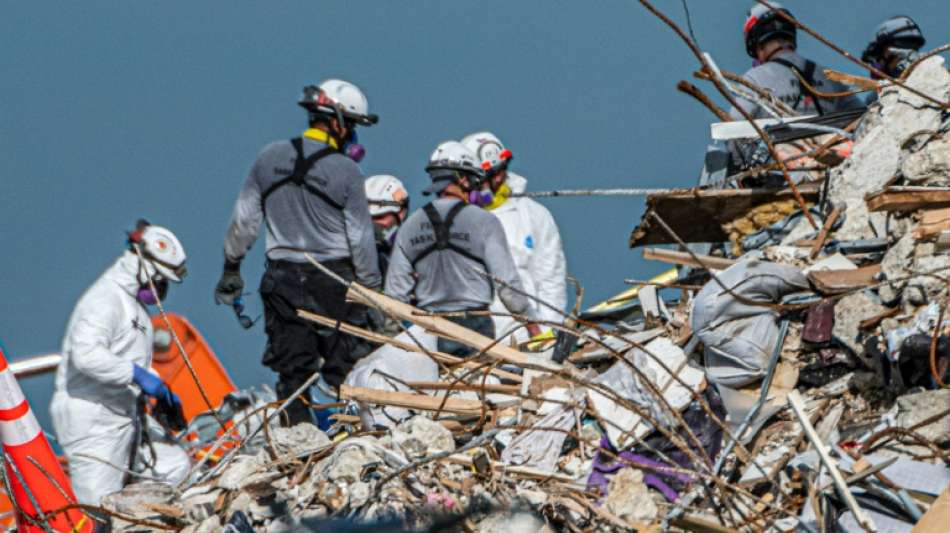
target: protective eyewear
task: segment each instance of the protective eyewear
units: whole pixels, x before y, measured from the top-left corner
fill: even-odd
[[[232,307],[237,318],[240,324],[243,329],[250,329],[260,318],[260,314],[256,319],[251,319],[248,315],[244,314],[245,307],[243,297],[243,295],[234,299]]]

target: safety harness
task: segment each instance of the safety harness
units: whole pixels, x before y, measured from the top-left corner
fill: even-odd
[[[435,235],[435,242],[424,249],[411,261],[413,267],[424,258],[436,251],[450,250],[478,263],[487,270],[484,260],[467,250],[451,242],[451,229],[457,215],[468,205],[464,201],[459,201],[449,209],[444,220],[431,202],[422,208],[433,228]]]
[[[345,207],[332,198],[328,194],[314,186],[306,180],[306,176],[316,163],[323,158],[337,152],[337,149],[329,145],[307,157],[303,156],[303,142],[301,136],[289,140],[296,153],[294,168],[291,174],[271,184],[261,195],[261,208],[266,224],[270,227],[266,211],[266,202],[269,196],[281,187],[288,185],[295,185],[303,188],[336,209],[342,211]]]
[[[825,115],[821,106],[819,96],[809,87],[815,87],[816,83],[814,77],[814,73],[817,66],[812,60],[806,60],[805,66],[804,70],[800,69],[797,65],[783,58],[773,58],[768,61],[777,63],[786,67],[796,72],[801,76],[798,80],[800,90],[799,101],[804,94],[810,96],[813,100],[818,115]],[[808,86],[802,83],[802,79],[806,81]],[[794,104],[793,108],[797,106],[798,101]]]

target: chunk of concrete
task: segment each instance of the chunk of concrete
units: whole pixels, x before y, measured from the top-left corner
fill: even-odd
[[[858,339],[859,335],[859,326],[862,321],[881,313],[884,309],[877,300],[868,295],[866,291],[862,291],[843,297],[835,306],[835,321],[833,329],[833,335],[859,355],[864,353],[864,349]]]
[[[398,425],[393,432],[393,440],[407,455],[417,457],[442,452],[450,452],[455,450],[455,441],[450,431],[440,424],[424,416],[418,415]]]
[[[333,461],[328,465],[327,474],[328,479],[335,481],[344,481],[348,483],[355,483],[359,481],[364,467],[373,463],[381,461],[379,457],[366,451],[363,447],[355,446],[351,446],[330,458]]]
[[[942,390],[926,391],[902,396],[897,399],[898,409],[897,426],[907,429],[927,419],[943,412],[950,406],[950,389],[940,389]],[[950,417],[945,417],[931,424],[913,430],[924,437],[933,441],[939,445],[950,443]]]
[[[641,521],[646,522],[654,520],[658,515],[658,509],[646,486],[643,481],[643,472],[637,469],[625,468],[618,472],[611,478],[608,488],[608,493],[605,503],[609,511],[622,519],[635,522]]]
[[[938,128],[941,120],[940,110],[920,97],[898,87],[891,87],[884,90],[879,100],[880,106],[873,106],[865,120],[867,127],[862,127],[853,147],[852,154],[844,163],[833,170],[830,177],[830,199],[835,205],[846,206],[847,215],[842,226],[836,233],[836,238],[843,240],[883,237],[885,215],[881,213],[869,213],[865,200],[865,195],[880,189],[899,172],[901,167],[902,145],[912,134],[921,130]],[[937,56],[929,59],[916,68],[907,81],[908,85],[946,102],[950,81],[941,57]]]
[[[309,423],[301,423],[291,427],[275,427],[270,430],[273,444],[277,453],[295,456],[305,455],[322,449],[331,444],[329,437],[314,425]]]

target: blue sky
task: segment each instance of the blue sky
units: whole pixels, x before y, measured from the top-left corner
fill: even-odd
[[[413,194],[413,208],[421,206],[425,159],[438,142],[484,128],[496,132],[515,152],[514,170],[529,179],[529,189],[597,187],[680,187],[696,183],[712,115],[674,89],[679,79],[689,79],[711,94],[715,90],[690,78],[697,62],[675,35],[633,0],[481,2],[350,0],[343,2],[5,2],[0,20],[0,187],[3,260],[0,264],[0,334],[13,358],[58,350],[66,320],[78,296],[122,250],[125,232],[140,216],[175,230],[188,250],[190,276],[171,293],[167,308],[190,318],[204,333],[241,387],[273,379],[259,364],[264,338],[261,326],[243,332],[228,309],[212,304],[212,289],[221,271],[223,235],[237,191],[258,151],[270,141],[298,135],[305,117],[294,103],[302,86],[333,76],[351,80],[364,89],[381,123],[360,133],[369,153],[362,166],[367,174],[392,173],[402,178]],[[662,271],[662,265],[645,262],[625,243],[643,208],[642,198],[546,199],[561,228],[570,272],[584,283],[588,304],[622,290],[624,277],[646,278]],[[877,23],[893,13],[889,2],[785,2],[796,15],[854,53],[862,50]],[[742,72],[749,66],[740,35],[748,2],[688,0],[700,45],[725,69]],[[936,0],[902,1],[899,10],[917,18],[932,47],[948,41],[948,3]],[[800,39],[800,51],[825,65],[857,73],[857,68],[806,36]],[[52,378],[42,377],[26,381],[25,388],[45,428]],[[261,241],[245,261],[244,274],[250,288],[256,287],[264,266]],[[655,4],[682,24],[686,21],[680,0],[657,0]],[[250,297],[249,311],[260,312],[259,299]]]

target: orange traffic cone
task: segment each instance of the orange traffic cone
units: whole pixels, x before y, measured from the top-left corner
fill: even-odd
[[[8,486],[17,511],[18,532],[41,532],[45,529],[40,525],[44,522],[55,531],[64,532],[84,533],[93,531],[94,523],[78,509],[62,511],[53,515],[48,514],[77,502],[71,485],[38,423],[15,377],[9,368],[2,346],[0,346],[0,438],[3,446]]]

